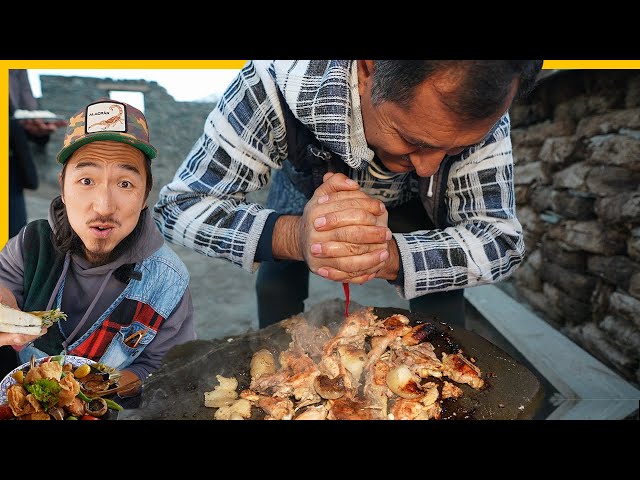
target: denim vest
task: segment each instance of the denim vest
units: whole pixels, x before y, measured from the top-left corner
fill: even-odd
[[[163,321],[173,312],[183,297],[189,282],[189,274],[183,262],[167,245],[163,245],[160,249],[140,263],[136,265],[135,271],[141,273],[141,280],[130,281],[122,292],[93,325],[80,337],[68,347],[67,352],[59,352],[63,354],[75,355],[74,351],[97,330],[106,328],[105,322],[119,305],[126,301],[137,302],[136,314],[144,309],[157,315],[160,320],[155,328],[135,319],[132,314],[132,321],[122,325],[102,354],[99,361],[113,368],[122,369],[130,365],[154,339]],[[28,343],[19,353],[20,362],[28,362],[33,354],[38,358],[50,355]],[[148,330],[135,348],[125,344],[125,339],[136,332]],[[56,295],[55,308],[60,308],[64,286],[64,282]],[[61,328],[57,323],[52,328]]]

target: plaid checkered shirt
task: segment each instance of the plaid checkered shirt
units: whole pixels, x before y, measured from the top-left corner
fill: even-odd
[[[205,121],[203,132],[178,169],[172,181],[162,188],[154,212],[155,221],[168,241],[188,247],[207,256],[224,258],[250,272],[257,271],[256,249],[267,218],[275,210],[247,201],[247,194],[267,186],[273,170],[281,169],[287,157],[287,143],[283,112],[277,92],[281,91],[294,114],[324,145],[348,164],[351,177],[359,183],[361,190],[391,207],[399,205],[418,195],[423,197],[427,211],[439,228],[394,235],[401,257],[403,279],[396,287],[401,298],[411,299],[426,293],[469,287],[500,281],[508,277],[522,260],[525,251],[521,225],[516,217],[509,116],[505,114],[482,142],[467,149],[455,157],[446,158],[436,176],[432,199],[426,199],[425,179],[418,178],[414,172],[395,174],[381,171],[366,141],[361,114],[356,62],[350,60],[272,61],[248,61]]]

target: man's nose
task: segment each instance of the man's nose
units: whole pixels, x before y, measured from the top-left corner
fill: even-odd
[[[93,207],[94,211],[102,216],[107,216],[111,214],[115,211],[115,204],[113,195],[112,188],[107,185],[102,185],[95,189],[95,195],[93,203]]]
[[[407,155],[415,169],[417,175],[421,177],[429,177],[435,174],[446,155],[446,152],[438,150],[420,150]]]

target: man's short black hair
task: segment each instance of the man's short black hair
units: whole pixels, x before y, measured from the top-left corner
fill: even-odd
[[[442,100],[451,110],[463,120],[481,120],[495,114],[504,103],[511,91],[514,80],[519,79],[517,98],[525,97],[535,85],[536,78],[542,66],[543,60],[376,60],[374,64],[373,77],[372,102],[376,105],[388,100],[404,107],[409,107],[416,87],[435,74],[442,72],[452,72],[459,76],[460,82],[454,93],[443,95]]]

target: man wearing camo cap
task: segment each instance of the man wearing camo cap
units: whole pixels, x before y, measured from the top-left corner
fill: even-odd
[[[67,354],[89,358],[122,371],[121,385],[132,384],[121,396],[138,394],[141,381],[158,368],[165,353],[173,346],[196,338],[188,271],[177,255],[166,245],[153,221],[146,203],[153,184],[151,161],[158,153],[150,142],[147,120],[141,111],[125,103],[104,98],[86,106],[70,118],[62,148],[56,160],[63,165],[58,177],[62,193],[52,201],[48,218],[31,222],[6,244],[0,255],[0,296],[3,303],[24,311],[60,309],[67,314],[67,320],[58,322],[39,337],[0,335],[0,343],[26,344],[19,351],[20,362],[27,362],[33,353],[37,358],[50,355]]]

